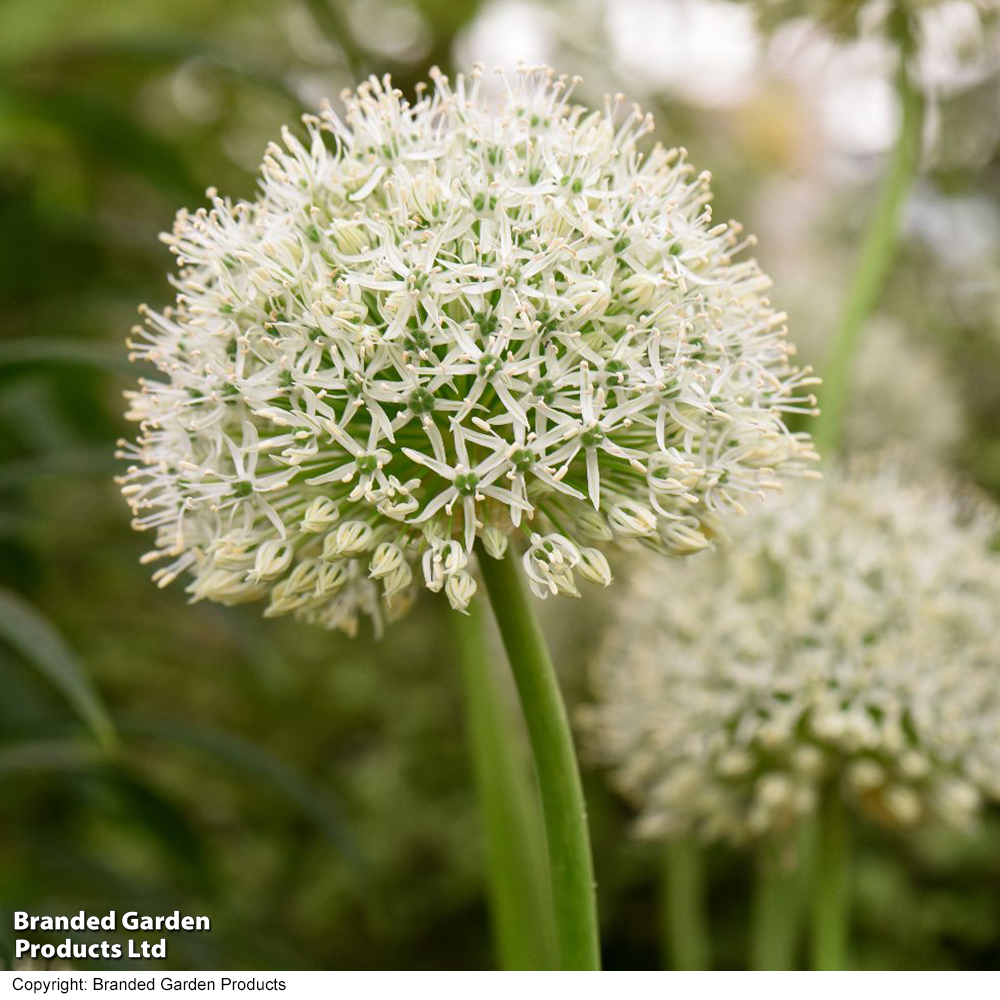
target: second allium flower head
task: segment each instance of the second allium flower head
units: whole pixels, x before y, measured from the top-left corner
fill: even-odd
[[[615,785],[640,808],[639,830],[653,837],[692,836],[738,842],[788,833],[817,808],[823,788],[830,788],[868,818],[899,828],[932,822],[966,825],[984,801],[1000,799],[1000,648],[996,632],[1000,590],[1000,556],[995,547],[1000,521],[997,510],[936,480],[923,486],[904,475],[895,460],[829,471],[820,487],[801,489],[756,514],[742,541],[676,568],[644,561],[615,598],[615,622],[592,665],[599,704],[585,717],[595,756],[612,766]]]
[[[764,297],[769,282],[752,260],[741,260],[738,226],[712,224],[708,175],[695,173],[680,150],[638,149],[652,119],[616,98],[596,112],[570,104],[571,85],[546,70],[522,70],[496,101],[486,97],[478,70],[452,85],[441,74],[409,104],[387,81],[373,79],[345,97],[346,113],[306,117],[304,142],[289,132],[266,152],[259,198],[237,204],[214,196],[211,209],[180,213],[168,242],[180,261],[176,307],[147,315],[132,344],[134,358],[153,363],[162,375],[131,395],[129,416],[143,424],[139,440],[122,448],[133,464],[121,479],[139,528],[156,530],[161,584],[188,573],[192,597],[233,603],[271,597],[267,614],[287,613],[353,632],[361,612],[379,621],[406,608],[418,575],[462,610],[476,589],[467,563],[477,537],[491,557],[501,556],[512,533],[524,535],[525,567],[536,594],[575,593],[574,573],[607,584],[611,574],[597,544],[630,538],[675,556],[705,548],[723,517],[776,483],[776,473],[800,473],[814,456],[807,436],[788,431],[783,413],[812,407],[807,374],[790,363],[782,321]]]

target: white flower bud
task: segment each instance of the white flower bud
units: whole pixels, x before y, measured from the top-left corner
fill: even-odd
[[[576,524],[583,536],[591,540],[601,542],[612,542],[615,535],[609,526],[606,518],[598,512],[591,509],[586,509],[576,519]]]
[[[931,770],[931,764],[926,756],[915,751],[910,751],[903,754],[900,759],[899,764],[901,772],[907,777],[911,779],[919,779],[927,776]]]
[[[326,565],[315,559],[310,559],[299,563],[293,570],[287,579],[287,592],[296,594],[311,592],[315,589],[318,574],[321,566]]]
[[[284,580],[274,585],[271,591],[271,600],[264,613],[265,618],[277,617],[291,612],[305,605],[309,599],[309,595],[304,593],[296,593],[290,585],[288,580]]]
[[[357,254],[362,251],[368,239],[365,230],[361,225],[345,220],[335,220],[331,234],[339,250],[345,253]]]
[[[962,817],[971,816],[981,804],[982,797],[973,785],[965,781],[953,779],[944,782],[937,790],[938,807],[943,814],[956,816],[960,825],[963,821]]]
[[[849,770],[849,779],[854,787],[860,791],[873,789],[884,783],[886,776],[884,769],[872,759],[863,759],[852,764]]]
[[[503,558],[508,547],[508,536],[498,529],[492,526],[487,526],[484,530],[482,536],[484,548],[489,556],[495,559],[499,559]]]
[[[245,540],[239,540],[223,537],[212,548],[212,554],[215,565],[220,569],[231,571],[247,570],[253,563],[255,558],[254,552],[250,551],[252,543]]]
[[[383,578],[383,593],[386,600],[392,599],[409,588],[413,578],[413,571],[408,563],[403,562],[390,573]]]
[[[361,555],[370,549],[374,540],[374,532],[370,525],[359,521],[349,521],[343,523],[333,532],[327,535],[324,541],[323,557],[330,560]]]
[[[787,775],[776,773],[770,773],[761,777],[757,784],[757,793],[759,801],[770,810],[785,805],[791,800],[794,787]]]
[[[796,772],[813,777],[821,775],[824,763],[823,753],[813,745],[806,744],[796,747],[791,754],[792,765]]]
[[[266,588],[244,578],[243,574],[220,570],[212,570],[198,577],[188,586],[187,591],[191,596],[192,603],[207,599],[230,606],[259,599],[266,592]]]
[[[253,569],[247,578],[256,582],[273,579],[283,574],[290,566],[294,555],[294,551],[290,543],[286,541],[269,540],[263,543],[257,551]]]
[[[348,580],[348,570],[344,563],[340,561],[334,562],[322,562],[318,570],[315,585],[315,596],[323,598],[333,595],[337,591],[344,587]]]
[[[385,597],[385,606],[386,620],[391,623],[397,621],[407,613],[414,605],[416,598],[415,588],[408,587]]]
[[[690,555],[708,547],[710,543],[700,529],[693,524],[681,521],[665,523],[659,527],[659,533],[661,540],[671,554],[681,556]]]
[[[735,777],[747,774],[753,767],[753,757],[744,750],[733,749],[728,751],[719,758],[717,766],[720,774],[729,777]]]
[[[328,497],[318,497],[309,504],[301,523],[301,530],[308,533],[317,533],[323,531],[338,520],[339,512],[337,504]]]
[[[590,547],[580,548],[580,561],[577,568],[581,575],[589,581],[607,587],[613,582],[613,576],[607,558],[600,550]]]
[[[608,519],[611,527],[614,531],[626,537],[648,537],[656,534],[657,520],[653,512],[643,505],[634,501],[624,501],[613,506],[610,511]]]
[[[382,542],[376,548],[369,567],[369,576],[374,579],[381,579],[389,576],[398,570],[405,562],[404,552],[396,545],[388,542]]]
[[[884,801],[886,808],[893,818],[901,825],[911,825],[920,819],[922,810],[920,798],[910,787],[896,785],[887,789],[884,794]]]
[[[465,612],[477,589],[476,581],[470,574],[464,571],[459,571],[449,576],[445,588],[445,593],[452,608],[458,611]]]

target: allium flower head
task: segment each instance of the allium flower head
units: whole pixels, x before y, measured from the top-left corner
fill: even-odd
[[[871,319],[864,325],[850,374],[847,410],[843,418],[843,446],[849,455],[881,453],[890,447],[895,453],[905,448],[905,464],[933,470],[952,464],[960,457],[967,428],[966,404],[960,388],[939,346],[911,333],[900,319],[882,314]],[[830,348],[823,336],[803,336],[798,345],[804,358],[821,358]]]
[[[815,807],[821,789],[832,781],[851,805],[870,818],[897,827],[938,820],[960,826],[973,817],[982,798],[1000,797],[1000,555],[993,546],[999,525],[994,512],[958,500],[948,488],[910,485],[891,465],[850,474],[831,473],[822,487],[805,491],[756,518],[746,540],[679,566],[648,564],[616,595],[618,618],[594,666],[599,704],[587,718],[594,749],[612,768],[616,785],[640,807],[640,830],[654,836],[691,835],[737,842],[788,830]]]
[[[180,213],[168,243],[179,259],[177,304],[160,313],[147,310],[132,353],[162,373],[132,394],[129,416],[143,424],[139,440],[122,451],[134,463],[122,480],[138,527],[156,530],[161,584],[188,573],[191,596],[233,603],[268,597],[267,615],[287,613],[352,631],[361,612],[378,620],[407,606],[416,577],[463,610],[477,589],[468,558],[477,537],[491,557],[501,556],[512,534],[524,537],[526,570],[537,594],[576,593],[576,575],[607,584],[611,574],[595,543],[630,538],[667,553],[682,554],[707,546],[717,521],[814,458],[807,436],[788,432],[782,415],[814,404],[800,389],[812,379],[790,363],[783,322],[764,296],[769,282],[752,260],[736,260],[745,245],[736,225],[712,222],[708,174],[695,174],[680,150],[638,148],[653,121],[615,97],[595,112],[569,103],[573,85],[545,70],[523,70],[497,101],[484,95],[478,70],[452,85],[440,74],[409,103],[385,80],[372,79],[345,97],[344,117],[327,108],[267,150],[257,200],[234,203],[213,195],[211,209]]]

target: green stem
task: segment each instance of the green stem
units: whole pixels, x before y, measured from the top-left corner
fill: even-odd
[[[450,614],[465,690],[467,728],[480,807],[486,859],[490,912],[498,963],[503,970],[535,970],[555,968],[555,942],[547,884],[546,861],[537,796],[521,745],[522,736],[499,678],[495,675],[485,644],[482,616],[474,604],[469,615]]]
[[[802,846],[804,831],[791,865],[776,846],[766,842],[757,849],[751,936],[751,967],[757,971],[787,971],[795,968],[801,927],[805,867]]]
[[[823,790],[818,815],[812,894],[812,966],[817,971],[837,971],[845,968],[847,936],[849,919],[849,844],[848,816],[836,785],[832,783]]]
[[[703,852],[699,845],[689,840],[671,840],[664,843],[662,899],[662,920],[667,966],[673,970],[700,971],[709,969],[709,939],[705,909],[705,873]]]
[[[902,110],[902,123],[881,190],[864,232],[861,248],[839,325],[835,333],[825,367],[821,397],[822,411],[815,424],[814,437],[820,454],[833,455],[840,442],[842,418],[847,399],[851,369],[863,324],[875,305],[889,272],[897,245],[902,208],[919,168],[924,112],[922,96],[911,77],[910,66],[914,45],[912,30],[907,15],[898,8],[894,16],[894,29],[900,48],[897,88]]]
[[[532,746],[544,815],[557,943],[561,970],[597,970],[600,962],[595,888],[584,797],[569,723],[544,637],[525,592],[513,551],[500,561],[492,558],[479,546],[479,564],[517,686]]]

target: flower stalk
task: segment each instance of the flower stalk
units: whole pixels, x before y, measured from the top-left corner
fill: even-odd
[[[491,559],[479,546],[479,564],[516,683],[529,732],[539,784],[547,843],[553,908],[560,968],[564,970],[598,970],[600,966],[596,897],[585,802],[570,726],[552,662],[539,624],[529,602],[516,562],[516,555],[509,551],[503,559]]]
[[[795,968],[803,921],[804,882],[808,869],[806,863],[808,833],[812,830],[813,823],[805,823],[800,833],[792,864],[788,863],[788,857],[771,842],[763,842],[757,850],[753,896],[753,915],[751,927],[751,968],[757,971],[789,971]]]
[[[819,806],[812,901],[812,969],[819,971],[838,971],[846,968],[846,952],[849,910],[849,830],[847,813],[837,785],[832,782],[824,788]]]
[[[905,12],[897,11],[894,20],[894,30],[900,50],[896,87],[902,112],[902,121],[879,197],[871,212],[863,237],[860,251],[841,317],[825,367],[821,400],[822,407],[813,433],[820,455],[832,455],[840,444],[842,419],[848,395],[851,367],[857,350],[862,326],[874,307],[883,288],[895,255],[903,207],[919,169],[924,116],[924,100],[911,73],[914,42],[911,25]]]
[[[555,969],[555,944],[547,882],[546,859],[536,792],[529,780],[528,763],[521,751],[520,731],[512,716],[500,679],[495,674],[486,647],[482,614],[474,605],[467,615],[450,615],[464,685],[468,738],[480,805],[486,861],[490,914],[498,966],[505,971]]]
[[[670,839],[663,846],[662,922],[666,964],[672,970],[701,971],[710,969],[710,950],[705,908],[705,870],[703,849],[691,839]]]

